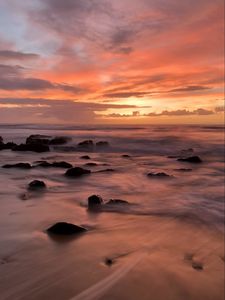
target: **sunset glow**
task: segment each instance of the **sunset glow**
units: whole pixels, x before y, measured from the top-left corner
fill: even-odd
[[[0,0],[0,117],[2,123],[114,123],[144,123],[148,124],[161,123],[222,123],[224,110],[223,87],[224,66],[223,49],[224,20],[222,0],[211,1],[207,0],[190,1],[170,0],[87,0],[83,1],[71,0],[23,0]]]

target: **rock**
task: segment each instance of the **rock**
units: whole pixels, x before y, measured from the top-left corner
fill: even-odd
[[[33,143],[28,144],[30,143],[26,144],[23,144],[17,145],[11,149],[14,151],[30,151],[39,153],[46,152],[50,151],[49,146],[45,144]]]
[[[72,164],[65,162],[66,161],[56,162],[50,163],[46,161],[44,161],[40,162],[37,166],[39,167],[43,167],[47,168],[51,167],[62,168],[68,169],[73,167]]]
[[[36,166],[40,167],[44,167],[47,168],[52,166],[52,164],[46,161],[43,161],[37,164],[39,165]]]
[[[105,169],[97,171],[95,172],[98,173],[111,172],[112,172],[116,171],[113,169],[107,168],[109,169]]]
[[[83,159],[91,159],[90,156],[86,155],[84,155],[79,158]]]
[[[8,143],[3,144],[5,143],[0,143],[0,150],[12,149],[13,148],[18,145],[16,145],[16,144],[12,142],[8,142]]]
[[[87,163],[84,165],[88,166],[93,167],[97,166],[97,163],[95,163],[89,162],[91,163]]]
[[[11,149],[15,147],[16,145],[17,147],[17,144],[13,142],[8,142],[4,144],[5,149]]]
[[[92,140],[86,140],[81,142],[78,144],[79,149],[80,148],[84,148],[91,149],[94,147],[94,144]]]
[[[30,169],[33,167],[28,163],[17,163],[15,164],[6,164],[1,167],[4,168],[15,168],[26,169]]]
[[[88,200],[88,207],[89,209],[98,208],[103,204],[103,199],[98,195],[93,195],[89,197]]]
[[[162,172],[158,172],[160,173],[148,173],[147,176],[150,177],[155,177],[158,178],[156,177],[162,178],[160,177],[165,178],[171,177],[171,175],[167,175],[169,174]]]
[[[41,144],[48,145],[50,141],[51,136],[42,135],[36,134],[38,135],[30,135],[26,140],[26,144]]]
[[[121,155],[121,157],[126,158],[130,158],[132,156],[125,154],[123,155]]]
[[[70,137],[58,136],[60,137],[56,137],[50,140],[49,143],[51,145],[61,145],[65,144],[71,140],[71,139]]]
[[[111,258],[105,258],[105,260],[104,261],[107,266],[111,266],[114,262],[115,261]]]
[[[86,159],[87,160],[91,159],[88,155],[85,155],[80,157],[82,159]]]
[[[198,156],[189,156],[191,157],[182,158],[178,158],[177,161],[187,162],[192,163],[202,163],[202,161],[200,157]]]
[[[0,138],[0,144],[3,143],[3,139],[1,135]]]
[[[104,204],[107,205],[128,205],[131,204],[127,201],[119,199],[110,199],[109,201]]]
[[[65,175],[69,177],[78,177],[89,174],[92,172],[90,170],[84,169],[80,167],[73,167],[75,168],[71,168],[66,171]]]
[[[65,222],[58,222],[47,229],[47,231],[49,234],[62,235],[71,235],[83,233],[87,231],[87,229],[83,227],[69,223]]]
[[[189,172],[193,170],[189,168],[180,168],[178,169],[174,169],[174,171],[185,172]]]
[[[100,141],[96,143],[96,146],[99,147],[108,147],[109,145],[110,144],[106,141]]]
[[[198,262],[194,262],[193,260],[192,264],[192,268],[199,271],[203,270],[203,266],[202,263]]]
[[[42,189],[46,188],[46,184],[42,181],[38,180],[33,180],[33,181],[29,183],[28,188],[32,190],[41,189]]]
[[[52,167],[63,168],[68,169],[73,167],[73,165],[67,162],[63,161],[59,162],[54,162],[52,163]]]

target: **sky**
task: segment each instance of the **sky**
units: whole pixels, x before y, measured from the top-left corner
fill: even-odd
[[[81,0],[0,0],[0,123],[76,123],[95,124],[102,123],[123,124],[204,124],[223,123],[224,116],[224,0],[216,0]]]

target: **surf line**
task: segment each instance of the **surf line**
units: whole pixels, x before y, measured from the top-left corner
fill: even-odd
[[[94,300],[98,299],[104,295],[107,291],[110,288],[115,284],[140,262],[140,261],[148,254],[145,252],[141,254],[135,259],[130,263],[128,263],[120,268],[104,279],[90,287],[74,297],[73,297],[68,300]]]

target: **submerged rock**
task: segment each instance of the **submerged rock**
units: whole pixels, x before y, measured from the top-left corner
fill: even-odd
[[[108,147],[109,145],[110,144],[106,141],[100,141],[96,143],[96,146],[99,147]]]
[[[49,234],[62,235],[71,235],[83,233],[87,231],[87,229],[83,227],[77,225],[71,224],[73,223],[62,222],[58,222],[47,229],[47,231]]]
[[[29,183],[28,188],[31,190],[44,189],[46,188],[46,184],[42,181],[38,180],[33,180],[33,181]]]
[[[202,263],[198,262],[194,262],[193,260],[192,264],[192,268],[198,271],[202,271],[203,270],[203,266]]]
[[[100,207],[103,203],[103,199],[98,195],[93,195],[89,197],[88,200],[88,208],[90,209],[99,208],[99,205]]]
[[[112,266],[113,262],[114,264],[114,259],[106,257],[104,261],[105,265],[110,266]]]
[[[47,168],[52,166],[52,164],[46,161],[41,161],[43,162],[39,162],[37,166],[38,167],[42,167]]]
[[[126,158],[130,158],[131,156],[127,154],[123,154],[122,156],[121,154],[121,157]]]
[[[109,168],[107,169],[100,170],[95,172],[98,173],[102,173],[107,172],[105,173],[109,172],[113,172],[116,170]]]
[[[84,165],[94,167],[98,165],[99,164],[95,163],[89,162],[91,163],[87,163]]]
[[[110,199],[109,201],[104,204],[107,205],[128,205],[131,204],[127,201],[119,199]]]
[[[94,144],[92,140],[86,140],[79,143],[78,144],[79,149],[80,148],[84,148],[91,149],[94,147]]]
[[[41,144],[48,145],[51,137],[50,136],[35,134],[37,135],[30,135],[26,140],[26,144]]]
[[[23,144],[17,145],[11,149],[14,151],[30,151],[39,153],[46,152],[50,151],[49,146],[45,144],[33,143],[28,144],[30,143],[26,144]]]
[[[51,145],[62,145],[68,143],[71,139],[70,137],[58,136],[60,137],[56,137],[50,140],[49,143]]]
[[[50,165],[52,165],[52,167],[63,168],[67,168],[65,169],[69,168],[72,168],[73,166],[73,165],[67,162],[63,161],[59,162],[54,162]]]
[[[174,171],[185,172],[189,172],[193,170],[189,168],[180,168],[178,169],[174,169]]]
[[[15,164],[6,164],[1,167],[4,168],[15,168],[26,169],[30,169],[33,167],[28,163],[17,163]]]
[[[86,155],[84,155],[79,158],[84,159],[88,160],[91,159],[90,156]]]
[[[162,178],[160,177],[164,178],[167,178],[172,177],[172,176],[164,172],[154,173],[150,172],[152,173],[148,173],[147,176],[149,177]]]
[[[178,158],[177,161],[187,162],[192,163],[202,163],[202,161],[200,157],[198,156],[189,156],[191,157],[182,158]]]
[[[73,167],[72,164],[69,163],[64,161],[58,162],[56,162],[50,163],[46,161],[43,161],[41,162],[36,166],[41,167],[50,168],[48,167],[63,168],[68,169]]]
[[[84,169],[80,167],[73,167],[75,168],[71,168],[66,171],[65,176],[72,177],[78,177],[92,173],[91,172],[91,171],[87,169]]]

